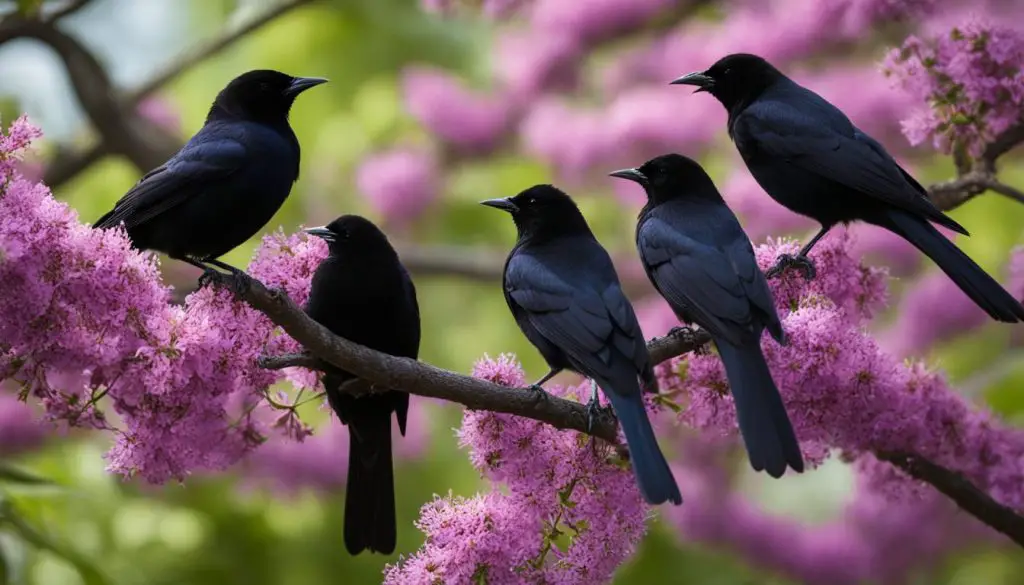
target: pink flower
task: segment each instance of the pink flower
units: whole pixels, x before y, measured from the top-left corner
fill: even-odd
[[[945,153],[951,153],[957,145],[963,145],[973,156],[979,156],[987,144],[1010,128],[1024,121],[1021,112],[1024,107],[1024,73],[1018,65],[1024,60],[1024,34],[1019,30],[977,20],[973,20],[937,36],[925,38],[909,37],[900,48],[892,50],[884,64],[887,73],[895,78],[922,105],[904,121],[904,132],[912,144],[918,144],[930,139],[934,147]]]
[[[437,163],[431,154],[418,150],[406,148],[374,154],[363,160],[356,173],[356,184],[359,191],[373,208],[391,224],[406,224],[420,217],[439,196],[440,179],[438,175]]]
[[[460,583],[485,575],[488,583],[591,583],[607,581],[617,566],[632,553],[645,531],[645,508],[630,470],[615,463],[610,449],[581,440],[579,436],[530,419],[482,411],[467,411],[459,435],[461,445],[468,448],[471,462],[491,481],[492,491],[469,499],[455,498],[439,499],[424,506],[418,526],[428,536],[425,545],[413,556],[387,570],[385,583]],[[474,375],[507,386],[524,386],[526,377],[512,356],[502,355],[496,361],[485,357],[474,367]],[[589,393],[589,383],[575,389],[549,388],[555,395]],[[568,547],[555,542],[559,533],[570,535]],[[504,484],[508,491],[501,491],[498,484]]]
[[[905,292],[896,309],[897,319],[883,336],[885,349],[896,355],[907,355],[928,350],[932,345],[968,332],[989,323],[988,316],[940,270],[933,270],[911,284],[909,290]]]
[[[440,70],[423,67],[410,67],[403,72],[402,85],[406,110],[434,135],[452,146],[478,154],[495,148],[509,121],[509,108],[502,100],[470,91],[458,80],[448,73]]]
[[[37,420],[35,415],[29,407],[11,395],[5,394],[0,394],[0,457],[11,457],[37,448],[43,445],[47,437],[49,430]]]

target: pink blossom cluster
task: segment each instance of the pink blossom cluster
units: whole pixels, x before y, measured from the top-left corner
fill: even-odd
[[[1024,431],[1009,428],[983,409],[973,407],[951,389],[943,377],[917,362],[904,362],[887,353],[863,330],[863,325],[885,301],[884,270],[864,266],[849,256],[849,235],[838,233],[827,236],[811,255],[818,269],[818,278],[808,283],[792,272],[770,282],[789,340],[783,347],[765,337],[762,347],[808,461],[815,464],[837,449],[850,459],[881,452],[913,453],[961,473],[998,501],[1024,511],[1024,496],[1018,488],[1024,480]],[[721,363],[714,355],[688,355],[658,367],[663,392],[687,397],[685,407],[679,416],[683,422],[713,434],[735,436],[736,426],[734,409]],[[779,253],[795,253],[795,242],[761,245],[755,250],[762,270],[771,266]],[[893,480],[894,492],[905,490],[907,482]]]
[[[73,426],[117,430],[115,444],[108,455],[110,469],[128,476],[139,475],[153,483],[182,478],[195,471],[225,469],[261,442],[266,427],[257,411],[263,391],[281,375],[257,367],[256,358],[264,352],[294,347],[294,342],[279,334],[265,316],[234,300],[227,291],[205,287],[189,296],[184,307],[171,306],[153,255],[133,250],[122,230],[95,230],[78,222],[76,212],[53,198],[45,186],[23,179],[13,166],[39,132],[21,117],[0,140],[0,175],[4,181],[0,199],[0,276],[5,288],[0,301],[0,379],[20,384],[22,397],[42,405],[49,419]],[[267,237],[249,270],[270,286],[282,287],[298,300],[304,299],[314,267],[327,251],[322,241],[278,235]],[[101,408],[109,401],[118,420]]]
[[[1019,66],[1024,60],[1024,31],[999,24],[992,24],[980,19],[974,19],[936,35],[924,38],[910,36],[901,47],[890,52],[884,64],[886,71],[897,79],[923,105],[904,122],[904,133],[914,146],[930,140],[934,147],[947,154],[964,147],[973,156],[980,156],[987,145],[1007,130],[1024,122],[1024,73]]]
[[[898,356],[917,354],[930,348],[933,344],[967,333],[988,323],[988,316],[940,270],[933,270],[910,283],[896,307],[896,320],[879,338],[879,342],[888,352]]]
[[[385,583],[458,583],[484,581],[494,585],[519,583],[572,584],[607,582],[615,569],[632,553],[645,532],[646,509],[629,468],[606,446],[575,432],[558,430],[547,424],[517,416],[481,411],[466,411],[459,435],[461,444],[469,449],[470,462],[491,482],[491,490],[468,499],[456,497],[438,498],[423,507],[418,525],[427,537],[421,550],[387,569]],[[475,365],[473,375],[505,386],[522,387],[527,381],[515,358],[504,354],[497,359],[484,358]],[[578,399],[589,393],[589,384],[568,388],[552,385],[549,392]],[[557,538],[568,534],[568,544]]]
[[[32,409],[12,395],[0,392],[0,458],[9,457],[33,450],[43,445],[50,434],[50,430],[37,419]]]
[[[439,180],[436,160],[430,153],[411,148],[396,149],[371,155],[362,161],[356,172],[356,187],[374,210],[389,223],[400,226],[414,219],[426,211],[439,195]]]
[[[804,0],[739,1],[733,4],[721,22],[693,16],[689,1],[651,0],[603,0],[581,4],[559,0],[536,0],[516,4],[518,19],[498,25],[492,49],[492,78],[486,89],[472,89],[453,73],[419,66],[410,67],[401,76],[405,108],[446,150],[464,158],[482,158],[514,143],[525,153],[549,165],[553,174],[566,183],[587,184],[599,174],[674,150],[700,157],[721,139],[726,115],[712,100],[690,100],[666,82],[687,71],[706,67],[728,52],[753,51],[784,67],[828,47],[857,42],[878,21],[922,16],[931,10],[931,0],[832,0],[823,3]],[[822,72],[791,71],[796,78],[841,106],[864,129],[883,138],[900,134],[899,120],[910,115],[915,97],[888,89],[887,79],[870,64],[833,62]],[[651,40],[603,49],[613,41],[647,33],[652,23],[671,22],[676,17],[681,23]],[[385,214],[413,218],[423,215],[417,198],[393,196]],[[630,206],[635,196],[620,184],[608,183],[608,187]],[[584,94],[595,97],[584,104],[577,97]]]

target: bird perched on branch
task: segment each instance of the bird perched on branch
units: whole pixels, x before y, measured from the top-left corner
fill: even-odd
[[[327,241],[330,253],[314,273],[306,311],[311,317],[341,337],[387,354],[417,359],[420,341],[420,318],[415,286],[387,238],[371,221],[359,216],[345,214],[323,227],[310,228],[304,231]],[[408,393],[395,389],[358,396],[341,392],[341,384],[354,378],[351,374],[332,367],[327,370],[323,380],[329,405],[349,431],[349,456],[345,506],[344,539],[347,550],[354,555],[364,550],[388,554],[393,552],[396,542],[396,525],[391,435],[391,415],[395,413],[401,434],[405,436],[409,398]]]
[[[177,154],[161,166],[147,173],[95,224],[95,228],[111,228],[123,223],[134,246],[141,250],[156,250],[210,272],[212,264],[236,274],[237,270],[217,259],[257,233],[282,206],[299,174],[300,145],[288,122],[289,110],[298,94],[327,81],[321,78],[293,77],[273,70],[253,70],[233,79],[217,96],[202,127]]]
[[[734,54],[724,57],[703,72],[695,72],[676,79],[671,84],[692,85],[718,99],[728,111],[728,132],[752,175],[773,199],[796,213],[816,219],[822,227],[795,257],[784,255],[769,273],[770,277],[793,265],[802,268],[809,279],[814,277],[814,266],[807,257],[812,247],[835,225],[859,220],[880,226],[906,239],[935,262],[977,305],[994,319],[1005,322],[1024,321],[1024,307],[930,223],[935,223],[967,236],[967,230],[934,206],[925,189],[893,159],[880,143],[855,126],[838,108],[807,88],[802,87],[758,55]]]
[[[566,368],[591,378],[593,394],[588,407],[592,417],[598,407],[597,385],[603,389],[623,429],[640,492],[648,503],[656,505],[668,501],[679,505],[682,500],[677,484],[659,447],[644,406],[640,379],[648,392],[657,392],[657,383],[643,336],[633,309],[622,290],[610,257],[594,236],[582,214],[569,196],[551,185],[536,185],[513,197],[488,200],[481,203],[509,212],[517,228],[518,238],[506,261],[503,272],[504,296],[516,322],[527,338],[540,352],[551,370],[531,387],[543,396],[542,384]]]
[[[740,429],[751,464],[756,471],[766,470],[772,477],[782,477],[787,465],[797,472],[805,470],[802,455],[792,426],[761,349],[761,336],[766,328],[778,342],[785,343],[785,337],[767,281],[759,268],[750,242],[736,217],[725,203],[711,179],[697,162],[678,154],[668,154],[648,161],[638,168],[612,172],[612,176],[636,182],[644,188],[648,199],[639,216],[636,232],[636,245],[644,268],[653,285],[681,321],[696,324],[710,333],[721,357],[734,399]]]

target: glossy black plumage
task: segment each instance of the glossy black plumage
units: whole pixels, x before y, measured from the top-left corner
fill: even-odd
[[[669,154],[651,160],[638,168],[613,172],[613,176],[637,182],[645,189],[648,199],[639,216],[636,232],[636,244],[643,266],[652,283],[681,321],[696,324],[710,333],[722,359],[734,398],[739,426],[753,468],[779,478],[788,466],[799,472],[804,471],[804,463],[794,431],[761,350],[761,335],[766,328],[778,342],[785,343],[785,337],[766,279],[759,268],[750,242],[732,211],[728,208],[711,179],[696,162],[677,154]]]
[[[370,220],[346,214],[324,227],[305,230],[328,241],[330,255],[319,266],[314,274],[306,311],[313,318],[341,337],[391,355],[416,359],[418,355],[421,331],[416,291],[411,278],[384,234]],[[346,488],[344,539],[347,550],[353,555],[365,550],[387,554],[394,552],[396,540],[395,504],[391,436],[391,415],[396,415],[401,434],[405,436],[409,394],[397,390],[356,397],[338,392],[340,385],[353,377],[346,372],[333,369],[324,375],[324,385],[331,408],[348,428],[350,438],[348,478]]]
[[[676,482],[659,448],[642,401],[641,379],[646,390],[657,393],[657,384],[643,336],[632,307],[623,293],[610,257],[597,241],[579,210],[568,195],[549,185],[537,185],[511,198],[490,200],[482,203],[510,212],[517,227],[519,239],[507,258],[503,274],[503,290],[508,305],[517,323],[527,338],[541,353],[552,370],[538,384],[565,368],[589,377],[603,389],[623,429],[640,490],[647,502],[657,505],[668,500],[678,505],[682,500]]]
[[[813,246],[833,225],[861,220],[899,234],[927,255],[980,307],[994,319],[1006,322],[1024,321],[1024,307],[929,222],[939,224],[966,236],[969,232],[933,205],[925,189],[894,160],[881,144],[855,126],[840,110],[812,91],[797,84],[760,57],[744,53],[726,56],[704,72],[688,74],[672,83],[692,85],[715,96],[728,110],[728,131],[752,175],[771,197],[792,211],[819,221],[823,228],[795,258],[781,257],[777,270],[794,263],[801,264],[812,278],[813,266],[805,257]]]
[[[288,113],[296,95],[327,80],[316,78],[297,78],[271,70],[256,70],[233,79],[217,96],[200,131],[174,156],[163,165],[149,172],[116,203],[114,208],[94,223],[96,228],[110,228],[123,222],[135,248],[156,250],[199,266],[212,261],[244,242],[266,225],[285,201],[299,173],[300,149],[298,141],[288,123]]]

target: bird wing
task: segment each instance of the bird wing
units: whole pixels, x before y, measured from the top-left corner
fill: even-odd
[[[755,310],[763,314],[771,329],[779,322],[766,280],[758,267],[750,242],[744,236],[722,245],[712,245],[687,236],[660,219],[652,217],[643,223],[638,234],[638,248],[645,268],[661,293],[673,306],[683,308],[689,317],[716,337],[738,345],[744,336],[761,331]]]
[[[113,210],[98,220],[95,227],[102,228],[112,227],[123,221],[129,228],[143,223],[195,196],[201,195],[210,182],[220,180],[239,170],[246,163],[246,148],[241,142],[233,138],[219,138],[187,145],[165,164],[147,173],[118,201]]]
[[[630,373],[635,381],[637,375],[650,369],[650,358],[635,314],[616,279],[605,279],[596,286],[573,286],[536,258],[527,254],[517,254],[508,263],[505,282],[507,292],[513,301],[523,310],[528,321],[542,335],[560,348],[587,376],[613,381],[621,378],[621,370],[616,371],[623,357],[634,367]]]
[[[852,126],[849,134],[837,131],[811,115],[787,103],[776,100],[757,100],[736,118],[733,130],[736,141],[741,151],[760,152],[779,158],[795,166],[891,205],[916,213],[922,213],[941,222],[944,217],[928,198],[925,189],[905,171],[877,141]]]

